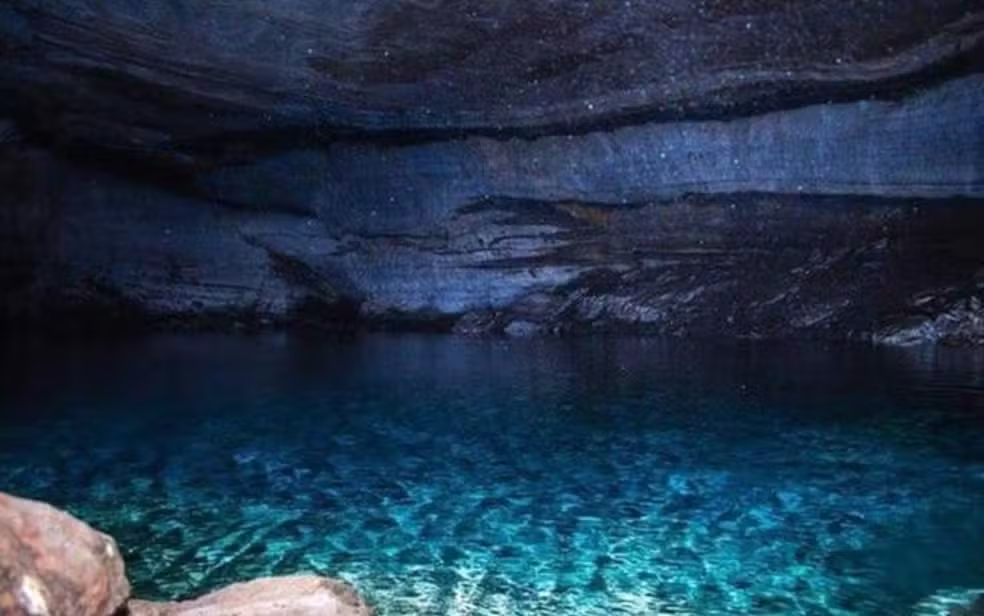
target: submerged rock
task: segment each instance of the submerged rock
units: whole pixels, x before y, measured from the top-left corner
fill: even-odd
[[[192,601],[173,603],[158,603],[142,601],[131,601],[128,606],[130,616],[267,616],[275,614],[279,616],[370,616],[372,611],[351,586],[337,580],[311,575],[265,578],[244,583],[235,584]]]
[[[124,575],[124,563],[114,540],[73,517],[46,504],[14,497],[0,493],[0,614],[7,616],[111,616],[124,605],[131,588]]]
[[[971,590],[967,589],[950,589],[937,592],[918,603],[913,610],[913,616],[984,616],[984,589]]]

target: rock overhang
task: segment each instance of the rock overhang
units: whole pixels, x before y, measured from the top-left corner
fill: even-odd
[[[421,0],[136,3],[119,0],[11,0],[0,9],[0,174],[12,188],[0,197],[0,285],[5,291],[4,315],[20,318],[87,311],[176,324],[334,322],[413,323],[465,332],[622,331],[674,335],[855,338],[891,342],[981,342],[982,253],[978,242],[984,166],[984,6],[956,0],[813,1],[496,2]]]
[[[61,140],[169,158],[216,146],[216,140],[321,141],[368,138],[430,139],[471,134],[496,136],[566,134],[641,123],[751,114],[787,106],[897,94],[912,86],[979,69],[984,47],[984,8],[962,0],[902,0],[854,3],[798,0],[615,2],[387,0],[360,2],[341,0],[135,3],[118,0],[15,0],[0,12],[0,87],[23,121]]]

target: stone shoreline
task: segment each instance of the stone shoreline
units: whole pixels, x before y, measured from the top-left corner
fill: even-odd
[[[224,616],[371,616],[373,611],[353,588],[342,581],[315,575],[301,575],[266,578],[231,585],[191,601],[158,603],[133,599],[121,554],[115,540],[71,516],[44,503],[23,499],[0,493],[0,614],[7,616]]]

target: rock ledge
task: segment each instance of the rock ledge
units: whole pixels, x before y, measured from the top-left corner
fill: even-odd
[[[234,584],[193,601],[170,603],[158,603],[142,601],[131,601],[128,606],[130,616],[262,616],[270,614],[281,614],[287,616],[369,616],[372,612],[352,587],[340,581],[313,575],[299,575],[282,577],[258,579],[250,582]]]

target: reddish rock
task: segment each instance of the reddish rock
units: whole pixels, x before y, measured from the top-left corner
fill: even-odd
[[[124,565],[115,541],[68,514],[43,503],[17,498],[0,493],[0,614],[7,616],[108,616],[117,612],[129,596],[130,588],[124,573]]]
[[[372,611],[351,586],[340,581],[312,575],[298,575],[285,577],[263,578],[244,583],[234,584],[193,601],[173,603],[157,603],[142,601],[131,601],[128,605],[130,616],[268,616],[274,614],[281,616],[371,616]]]

